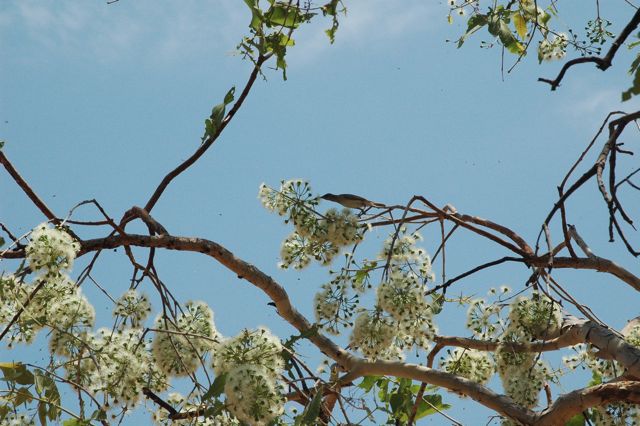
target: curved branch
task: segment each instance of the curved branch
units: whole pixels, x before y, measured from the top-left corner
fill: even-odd
[[[640,278],[616,263],[608,259],[596,256],[587,258],[559,257],[553,257],[553,267],[557,269],[580,269],[593,270],[613,275],[629,285],[637,291],[640,291]],[[526,259],[526,263],[532,266],[544,267],[548,266],[548,255],[539,257]]]
[[[550,407],[538,414],[536,425],[559,425],[564,424],[572,417],[594,406],[603,406],[610,403],[621,401],[633,403],[640,403],[640,382],[636,381],[619,381],[621,382],[608,383],[573,391],[560,396]]]
[[[222,122],[216,133],[207,139],[193,154],[165,176],[145,205],[144,210],[149,214],[162,194],[174,178],[180,174],[197,161],[208,149],[214,143],[241,106],[249,93],[256,79],[260,72],[262,64],[272,55],[260,56],[257,60],[248,80],[240,96]]]
[[[486,387],[470,380],[445,372],[414,364],[400,362],[380,361],[371,362],[362,360],[355,362],[352,370],[340,379],[342,381],[349,382],[359,377],[366,376],[375,376],[386,375],[411,379],[436,385],[467,396],[485,406],[509,418],[516,420],[522,424],[532,424],[535,420],[535,412],[520,406],[507,396],[498,394]]]
[[[625,27],[618,37],[614,41],[606,55],[602,57],[594,57],[596,56],[578,58],[568,61],[564,64],[557,77],[553,80],[543,78],[539,78],[538,81],[548,83],[553,91],[559,86],[569,68],[575,65],[583,63],[595,63],[598,68],[603,71],[609,68],[612,64],[613,59],[619,49],[628,37],[637,27],[640,23],[640,9],[637,9],[635,14]]]

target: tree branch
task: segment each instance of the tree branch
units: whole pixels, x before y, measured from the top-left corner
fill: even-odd
[[[573,59],[566,62],[563,66],[557,77],[553,80],[543,78],[539,78],[538,81],[547,83],[551,86],[551,90],[554,92],[561,82],[569,68],[575,65],[583,63],[596,63],[597,68],[604,71],[610,67],[613,59],[618,50],[629,36],[637,27],[640,23],[640,9],[637,9],[634,15],[617,38],[612,44],[609,50],[605,56],[601,57],[592,56]]]

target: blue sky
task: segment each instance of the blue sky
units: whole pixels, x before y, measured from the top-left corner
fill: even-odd
[[[329,21],[302,30],[288,56],[288,82],[266,69],[267,82],[260,80],[230,126],[201,161],[174,181],[152,213],[174,235],[202,236],[220,243],[283,283],[296,305],[311,318],[313,294],[327,278],[325,270],[315,267],[301,273],[277,270],[279,245],[289,231],[255,199],[260,182],[276,185],[281,179],[306,178],[317,192],[351,192],[389,204],[405,203],[414,193],[424,195],[440,206],[450,202],[463,212],[489,218],[513,228],[532,243],[556,195],[555,187],[598,128],[606,113],[614,109],[635,110],[638,102],[619,104],[619,94],[631,80],[625,73],[630,59],[623,57],[605,74],[588,65],[574,68],[556,93],[535,79],[556,76],[560,63],[539,65],[531,56],[502,79],[499,49],[479,49],[480,41],[491,39],[478,33],[459,50],[445,40],[457,38],[463,31],[463,20],[446,23],[446,2],[370,0],[350,3],[333,46],[323,33]],[[199,147],[205,119],[231,86],[242,87],[252,67],[233,52],[250,19],[243,1],[121,1],[110,6],[101,1],[36,1],[0,2],[0,139],[6,140],[5,153],[50,207],[61,216],[79,201],[95,197],[117,219],[132,205],[143,205],[165,173]],[[161,275],[180,300],[203,299],[213,307],[219,330],[231,336],[244,327],[267,326],[283,338],[293,329],[279,319],[260,292],[209,259],[190,254],[161,253],[157,263]],[[637,314],[631,289],[599,273],[559,273],[566,287],[615,328]],[[580,193],[571,207],[572,219],[597,254],[612,257],[636,272],[638,264],[619,247],[607,243],[605,210],[592,185]],[[0,220],[21,235],[44,219],[6,175],[0,174]],[[482,262],[504,256],[502,250],[462,234],[452,242],[448,252],[448,273],[450,277]],[[527,269],[507,267],[473,277],[453,292],[482,295],[492,286],[506,284],[519,289],[528,275]],[[96,271],[96,279],[116,297],[127,289],[130,271],[122,253],[107,255]],[[488,413],[473,402],[461,401],[451,415],[467,425]],[[450,306],[437,321],[444,334],[465,333],[459,321],[463,314]],[[603,6],[603,14],[619,25],[628,12],[622,0]],[[562,25],[587,12],[575,1],[561,4]],[[111,307],[95,288],[85,288],[105,322]],[[35,355],[28,347],[11,353],[0,348],[2,359]],[[97,212],[83,207],[77,218],[97,218]],[[88,228],[77,232],[85,238],[102,234]],[[437,240],[426,238],[426,247],[433,252]],[[380,242],[387,233],[378,231],[371,240]],[[443,419],[434,417],[426,423],[442,424]],[[319,359],[309,349],[310,363]]]

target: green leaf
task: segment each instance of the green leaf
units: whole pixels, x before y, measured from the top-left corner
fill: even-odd
[[[630,68],[629,73],[634,75],[633,82],[632,86],[628,89],[622,93],[622,101],[628,101],[632,96],[640,94],[640,55],[638,55],[632,63]]]
[[[214,381],[202,398],[202,401],[205,402],[212,398],[216,398],[220,396],[224,391],[224,386],[226,382],[227,374],[225,373],[216,377]]]
[[[227,93],[225,96],[223,101],[226,106],[234,101],[234,95],[236,89],[234,85]]]
[[[5,142],[4,140],[0,140],[0,149],[1,151],[4,146]]]
[[[314,14],[308,13],[302,13],[300,9],[296,6],[288,4],[276,3],[265,13],[268,26],[280,26],[285,28],[294,29],[298,28],[300,24],[309,20]]]
[[[578,414],[574,416],[569,420],[569,421],[565,423],[565,426],[583,426],[586,424],[586,420],[582,414]]]
[[[31,402],[33,400],[33,396],[27,387],[24,387],[16,389],[14,399],[14,406],[18,407],[17,406]]]
[[[592,371],[592,378],[589,382],[587,386],[589,386],[589,387],[598,385],[602,383],[602,376],[594,371]]]
[[[213,107],[211,115],[208,119],[205,120],[205,133],[202,139],[203,144],[208,137],[210,138],[215,137],[225,117],[226,109],[227,105],[233,102],[234,98],[235,90],[235,85],[227,92],[223,100],[223,102]]]
[[[527,31],[527,23],[524,17],[518,12],[516,12],[513,17],[514,25],[518,34],[522,40],[523,39],[524,39],[526,35]]]
[[[506,20],[496,15],[493,15],[488,25],[488,31],[493,35],[499,38],[504,47],[510,52],[516,54],[520,54],[524,52],[524,47],[515,37],[512,33]]]
[[[460,48],[468,37],[475,32],[488,23],[488,19],[487,15],[479,14],[475,14],[468,19],[467,26],[467,31],[458,41],[457,47]],[[449,19],[451,20],[451,15],[449,15]]]
[[[5,244],[5,239],[1,237],[0,238],[0,247],[4,246]]]
[[[264,16],[263,16],[262,12],[258,6],[257,0],[244,0],[245,4],[249,7],[252,13],[252,19],[249,27],[256,32],[260,32],[262,24],[264,20]]]
[[[362,389],[366,392],[369,392],[371,389],[376,383],[380,378],[379,376],[365,376],[362,381],[358,384],[358,387]]]
[[[442,403],[442,396],[438,394],[434,394],[432,395],[424,395],[420,403],[416,412],[416,420],[436,413],[439,411],[447,410],[452,406]]]
[[[323,396],[323,388],[321,385],[311,401],[307,406],[303,412],[296,420],[296,424],[303,425],[314,425],[317,423],[315,421],[319,415]]]
[[[18,363],[0,363],[0,369],[3,373],[5,379],[16,383],[22,385],[29,385],[34,384],[34,375],[28,370],[24,364]]]

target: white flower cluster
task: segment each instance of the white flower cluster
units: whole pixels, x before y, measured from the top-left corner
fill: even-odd
[[[269,424],[284,412],[284,403],[283,390],[278,378],[284,367],[284,360],[281,355],[283,348],[278,338],[274,336],[266,328],[262,327],[256,330],[243,330],[238,336],[225,340],[218,346],[213,364],[214,370],[217,375],[227,374],[225,389],[227,409],[238,419],[248,424],[261,426]]]
[[[230,412],[240,420],[248,424],[259,426],[268,425],[276,418],[283,414],[285,401],[283,395],[284,390],[279,383],[272,379],[266,368],[255,365],[240,365],[232,370],[228,376],[225,384],[226,404]]]
[[[481,384],[486,384],[495,372],[495,364],[489,355],[485,352],[472,349],[458,348],[452,351],[448,351],[448,357],[441,361],[441,368],[448,372],[468,379]]]
[[[73,342],[93,326],[95,319],[95,312],[93,307],[81,293],[80,289],[64,274],[39,276],[34,284],[23,283],[12,276],[3,276],[0,280],[0,324],[7,324],[19,310],[23,310],[22,314],[12,326],[8,335],[9,347],[15,342],[31,343],[39,330],[48,326],[52,331],[50,345],[53,352],[60,355],[66,354],[65,342]],[[31,301],[26,303],[31,294]]]
[[[417,243],[422,240],[422,236],[417,232],[409,234],[406,228],[402,227],[399,234],[396,239],[392,234],[384,243],[382,251],[379,256],[380,259],[385,261],[389,260],[391,270],[416,270],[420,278],[425,281],[433,281],[435,278],[432,268],[431,259],[424,249],[417,246]]]
[[[520,296],[513,301],[510,306],[509,318],[510,322],[502,339],[503,343],[495,353],[497,368],[506,394],[525,407],[532,408],[537,405],[539,394],[547,380],[551,378],[551,371],[545,362],[539,359],[538,354],[530,352],[518,352],[510,348],[509,343],[517,343],[528,342],[535,339],[547,339],[555,337],[560,328],[562,317],[561,307],[545,295],[534,291],[530,297]]]
[[[85,371],[77,371],[75,365],[70,365],[66,368],[72,377],[76,373],[80,372],[80,382],[96,393],[103,392],[113,398],[115,404],[135,405],[142,395],[142,388],[147,387],[158,393],[167,388],[167,378],[157,369],[147,342],[143,340],[143,331],[139,329],[128,329],[121,331],[113,331],[102,327],[88,341],[88,346],[91,347],[92,355],[89,359],[82,360],[79,367]]]
[[[140,327],[146,319],[151,311],[151,305],[146,295],[138,293],[136,289],[131,289],[126,292],[118,299],[114,308],[113,315],[115,317],[120,317],[122,321],[121,321],[118,328],[122,329],[129,323],[130,326],[134,328]]]
[[[169,418],[169,413],[166,409],[155,407],[152,412],[152,419],[155,424],[163,426],[177,426],[181,425],[188,426],[241,426],[240,421],[228,413],[224,411],[214,416],[208,415],[201,417],[197,417],[181,419],[173,419]],[[167,395],[166,402],[172,406],[178,412],[186,412],[198,410],[203,408],[203,404],[198,402],[202,396],[197,390],[193,390],[187,397],[177,392],[172,392]]]
[[[152,346],[154,355],[160,369],[167,374],[178,376],[185,376],[194,372],[201,365],[203,356],[214,349],[216,343],[219,339],[219,334],[215,327],[212,310],[203,302],[191,302],[185,304],[184,312],[179,314],[174,324],[160,315],[156,320],[156,329],[162,330],[156,332]]]
[[[32,270],[38,273],[36,280],[32,285],[9,275],[0,277],[0,324],[8,324],[19,310],[24,311],[12,326],[8,335],[9,347],[15,342],[31,342],[38,331],[45,327],[49,327],[53,331],[50,343],[53,352],[60,355],[68,354],[66,347],[69,343],[77,345],[76,341],[93,326],[95,319],[95,311],[76,285],[65,273],[72,267],[79,244],[61,228],[53,228],[46,222],[34,228],[30,235],[30,240],[25,250],[27,259]]]
[[[501,345],[495,353],[497,369],[500,376],[505,393],[513,399],[517,403],[527,408],[534,408],[538,403],[538,397],[546,382],[550,377],[550,369],[544,361],[538,359],[538,354],[529,352],[517,352],[510,349],[508,345]],[[514,341],[523,342],[522,336],[516,337],[512,335],[509,337]]]
[[[359,314],[356,318],[350,339],[350,346],[354,349],[358,349],[366,358],[374,360],[390,358],[390,353],[398,353],[395,349],[393,343],[397,330],[397,326],[392,319],[384,316],[379,311],[369,312],[366,311]]]
[[[424,293],[426,289],[418,276],[412,272],[403,272],[399,270],[393,270],[387,281],[379,285],[377,292],[377,305],[391,315],[398,327],[398,337],[404,342],[400,346],[417,344],[415,345],[426,348],[437,331],[433,323],[431,307],[425,299]]]
[[[538,47],[538,56],[540,61],[549,61],[559,59],[561,59],[565,56],[568,43],[568,39],[567,35],[563,33],[559,33],[550,39],[548,37],[541,41]]]
[[[30,240],[25,250],[27,260],[31,269],[38,272],[48,274],[56,274],[71,269],[75,258],[80,246],[72,237],[61,228],[53,227],[48,223],[44,222],[33,229],[30,235]]]
[[[498,304],[487,304],[486,300],[478,298],[471,301],[468,309],[466,327],[477,337],[483,339],[495,339],[500,331],[504,326],[502,319],[500,318],[501,308]]]
[[[339,252],[340,248],[361,241],[363,236],[363,230],[358,224],[356,216],[348,209],[339,210],[331,208],[323,215],[319,215],[315,212],[315,208],[318,204],[318,197],[314,197],[308,183],[300,180],[283,181],[279,190],[272,189],[263,183],[260,187],[258,197],[264,206],[269,210],[277,213],[282,216],[287,216],[285,223],[292,222],[296,230],[284,240],[281,249],[281,267],[286,268],[292,266],[298,270],[308,266],[313,259],[328,265]]]
[[[24,415],[26,414],[19,414],[9,413],[6,417],[0,420],[0,426],[36,426],[36,424],[34,416]]]
[[[517,329],[522,331],[528,337],[540,339],[549,339],[556,336],[559,331],[562,318],[562,311],[560,305],[543,294],[537,292],[533,292],[531,297],[523,296],[518,297],[511,305],[509,314],[510,324],[509,326],[511,330]]]
[[[344,292],[342,288],[336,288],[329,283],[322,286],[320,291],[314,296],[314,311],[317,324],[321,324],[324,330],[334,335],[338,335],[340,331],[339,329],[340,321],[340,309],[344,304]]]

